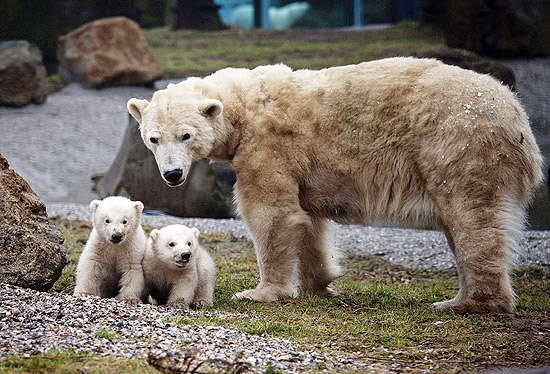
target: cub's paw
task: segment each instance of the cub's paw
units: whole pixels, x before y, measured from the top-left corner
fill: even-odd
[[[89,297],[98,296],[96,295],[91,293],[77,292],[73,294],[73,296],[81,298],[85,297]]]
[[[200,308],[211,307],[213,306],[213,302],[208,300],[196,300],[192,305],[196,308]]]
[[[170,301],[165,304],[169,307],[175,308],[178,309],[185,310],[189,309],[189,304],[183,299],[180,299],[176,300]]]
[[[132,297],[121,297],[117,296],[116,299],[119,300],[123,301],[129,304],[134,305],[142,304],[142,300],[138,298]]]

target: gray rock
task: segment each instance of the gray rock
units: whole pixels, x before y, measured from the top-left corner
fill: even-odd
[[[124,136],[123,143],[115,160],[107,173],[97,181],[96,189],[100,196],[121,195],[144,202],[146,209],[163,211],[172,215],[183,217],[226,218],[232,216],[231,201],[231,193],[234,175],[229,164],[223,163],[211,163],[207,160],[202,160],[193,164],[185,183],[181,186],[176,188],[168,187],[161,177],[153,155],[144,145],[139,132],[139,124],[130,116],[129,125]]]
[[[447,46],[466,49],[484,55],[496,57],[539,56],[550,56],[550,32],[548,26],[550,19],[550,2],[543,0],[449,0],[449,24],[447,30]]]
[[[474,71],[483,74],[489,74],[509,87],[514,91],[516,82],[513,69],[510,68],[498,62],[489,60],[481,57],[472,52],[463,49],[451,48],[441,48],[441,49],[426,51],[418,55],[417,57],[426,58],[435,58],[447,64],[456,66]]]
[[[28,185],[19,175],[9,168],[8,162],[0,154],[0,283],[6,283],[42,291],[49,290],[59,277],[66,263],[66,253],[63,245],[64,239],[58,228],[49,222],[44,205]]]
[[[0,105],[9,106],[22,106],[32,102],[37,103],[42,103],[46,98],[48,86],[47,74],[42,59],[42,55],[39,49],[35,46],[26,41],[21,40],[17,41],[0,42]]]

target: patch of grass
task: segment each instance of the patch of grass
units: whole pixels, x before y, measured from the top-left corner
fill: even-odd
[[[4,358],[0,360],[0,373],[47,373],[51,374],[80,373],[129,373],[150,374],[159,373],[143,361],[127,359],[100,358],[87,351],[77,351],[65,349],[61,350],[56,350],[43,354],[34,355],[29,357],[11,356]]]
[[[431,303],[454,297],[459,287],[455,271],[424,271],[404,268],[387,262],[379,257],[348,255],[346,260],[347,274],[335,282],[333,287],[341,293],[336,297],[319,297],[305,294],[270,304],[261,304],[246,300],[235,300],[231,298],[234,293],[257,285],[259,278],[252,242],[224,234],[201,234],[201,243],[213,255],[219,270],[212,310],[226,313],[203,313],[197,318],[182,317],[170,322],[182,324],[215,325],[238,329],[247,333],[289,339],[308,349],[314,349],[325,353],[336,352],[356,360],[365,360],[408,367],[413,371],[423,370],[436,373],[463,373],[505,367],[525,367],[538,366],[550,363],[550,347],[547,342],[550,329],[550,274],[534,267],[515,272],[513,277],[518,299],[518,310],[512,315],[459,315],[442,313],[432,308]],[[57,220],[66,238],[66,246],[72,259],[81,248],[87,225],[79,222]],[[72,293],[70,286],[59,288]]]
[[[156,58],[165,69],[167,77],[205,76],[225,67],[253,68],[259,65],[284,63],[295,69],[319,69],[332,66],[352,64],[386,57],[401,56],[410,56],[427,50],[444,46],[444,34],[435,28],[422,26],[412,23],[402,23],[383,30],[363,31],[321,30],[303,30],[295,29],[282,31],[234,29],[207,33],[203,32],[185,30],[173,31],[168,28],[159,28],[144,30],[145,36]]]
[[[65,84],[59,74],[53,74],[49,76],[48,77],[48,94],[51,94],[60,90],[65,86]]]
[[[97,337],[111,341],[115,340],[121,337],[120,336],[120,335],[113,331],[106,328],[101,328],[101,329],[97,331],[94,335]]]

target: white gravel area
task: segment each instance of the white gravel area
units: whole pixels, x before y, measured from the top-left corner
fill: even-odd
[[[344,357],[328,345],[321,351],[303,350],[300,346],[289,341],[244,333],[236,329],[228,329],[216,326],[200,326],[183,323],[199,316],[213,313],[206,311],[192,311],[152,305],[130,305],[121,301],[91,297],[79,298],[64,294],[39,292],[0,283],[0,357],[15,354],[25,357],[58,349],[85,350],[104,357],[146,359],[150,355],[154,357],[173,356],[183,359],[187,351],[196,355],[195,363],[208,360],[216,360],[232,364],[238,353],[242,354],[240,361],[248,365],[250,372],[263,372],[268,366],[289,373],[296,373],[315,368],[319,371],[363,370],[374,373],[388,373],[393,371],[377,364],[352,357]],[[236,313],[216,311],[216,318],[234,317]],[[242,318],[261,319],[261,315],[238,315]]]
[[[349,250],[352,254],[365,255],[363,254],[380,256],[391,262],[405,266],[423,269],[452,269],[456,267],[456,263],[447,243],[445,236],[441,232],[428,230],[400,229],[389,227],[381,227],[334,224],[332,229],[334,244],[337,248]],[[197,228],[202,232],[210,232],[231,233],[237,237],[251,237],[243,221],[239,219],[213,219],[183,218],[166,215],[150,214],[144,214],[142,223],[157,227],[178,223]],[[526,231],[520,243],[520,252],[517,257],[516,266],[521,267],[535,265],[550,271],[550,231]],[[65,217],[70,219],[90,221],[91,215],[88,206],[75,204],[48,204],[47,209],[50,217]]]

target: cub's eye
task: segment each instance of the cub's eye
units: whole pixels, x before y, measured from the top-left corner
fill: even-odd
[[[105,223],[108,224],[110,223],[110,220],[109,219],[105,219]]]
[[[191,242],[187,242],[187,244],[189,247],[193,244]]]
[[[174,247],[175,245],[175,243],[174,242],[170,242],[168,245],[170,246],[168,247]]]
[[[149,139],[152,144],[158,144],[158,138],[154,137],[152,137]]]
[[[183,141],[185,141],[191,138],[191,135],[187,133],[185,134],[181,137],[182,142]]]
[[[125,225],[129,222],[125,219],[125,221],[124,219],[122,223]]]

